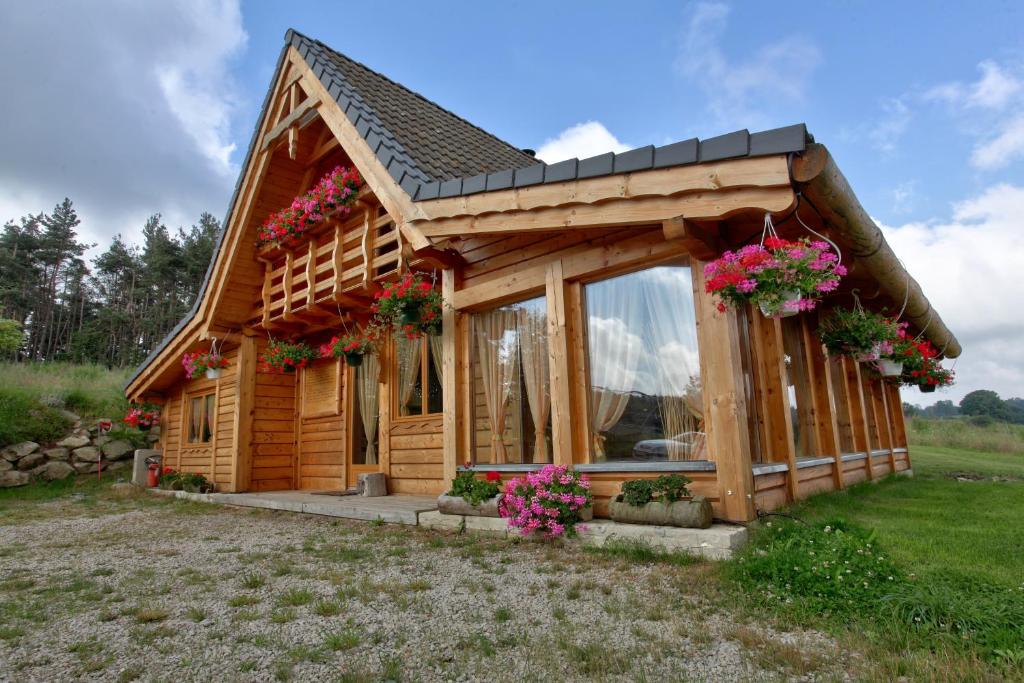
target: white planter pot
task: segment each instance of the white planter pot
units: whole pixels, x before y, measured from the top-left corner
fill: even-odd
[[[783,318],[795,315],[801,312],[796,307],[788,304],[794,304],[802,299],[802,295],[797,290],[783,293],[784,299],[777,307],[760,303],[759,306],[762,313],[765,317],[772,318]]]
[[[880,373],[886,377],[897,377],[901,375],[903,370],[903,363],[884,358],[878,360],[877,363]]]
[[[218,379],[221,375],[221,369],[217,368],[210,368],[205,371],[205,377],[208,379]]]
[[[855,355],[855,359],[860,362],[872,362],[879,359],[881,348],[879,344],[877,344],[868,352],[863,352]]]

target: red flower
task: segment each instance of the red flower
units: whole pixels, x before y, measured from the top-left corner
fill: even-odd
[[[501,480],[501,476],[499,472],[495,471],[490,471],[485,474],[486,481],[491,482],[496,482]]]

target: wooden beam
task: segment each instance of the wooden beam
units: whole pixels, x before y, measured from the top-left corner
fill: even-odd
[[[443,410],[442,424],[443,442],[443,476],[446,481],[452,480],[455,476],[458,464],[459,444],[458,420],[459,416],[458,395],[458,348],[459,340],[456,325],[456,311],[450,306],[444,306],[442,310],[442,370],[441,374]],[[445,269],[442,274],[442,298],[444,302],[451,302],[456,286],[456,275],[453,269]]]
[[[662,228],[665,239],[679,241],[693,257],[702,260],[712,260],[725,251],[725,247],[717,236],[702,226],[682,216],[679,216],[663,221]]]
[[[418,250],[414,250],[411,245],[407,244],[403,246],[408,251],[407,260],[418,259],[429,265],[440,269],[453,268],[463,268],[467,263],[460,253],[453,249],[441,249],[433,247],[428,247]]]
[[[833,484],[837,490],[844,488],[837,414],[833,396],[831,378],[823,346],[816,330],[811,327],[808,316],[803,316],[802,331],[812,397],[812,413],[815,425],[817,446],[817,455],[834,457],[835,461],[833,469]]]
[[[741,211],[778,212],[790,209],[796,196],[787,186],[698,192],[673,197],[625,198],[590,205],[578,204],[522,211],[496,212],[481,215],[436,219],[429,222],[418,221],[413,223],[427,239],[464,235],[519,233],[534,231],[556,231],[568,228],[595,228],[600,227],[657,224],[684,214],[692,220],[717,220]]]
[[[846,382],[847,397],[850,409],[850,418],[855,450],[866,453],[866,474],[868,481],[874,478],[873,470],[871,462],[871,451],[873,446],[868,422],[867,407],[865,400],[859,365],[859,363],[849,356],[843,356],[842,361]]]
[[[316,148],[311,154],[306,163],[309,165],[314,165],[329,154],[340,147],[340,144],[336,138],[329,134],[329,129],[325,128],[329,136],[327,140]]]
[[[307,97],[284,118],[268,132],[264,135],[262,143],[260,147],[260,152],[265,152],[288,130],[299,123],[302,118],[309,112],[316,109],[320,106],[320,99],[313,97]]]
[[[553,260],[547,267],[546,281],[548,353],[552,427],[553,463],[572,467],[573,462],[573,448],[570,381],[570,371],[568,357],[568,342],[564,275],[561,260]]]
[[[781,323],[779,319],[766,318],[759,311],[753,310],[748,313],[751,318],[753,332],[751,342],[757,346],[756,356],[759,366],[757,371],[762,383],[762,408],[767,443],[765,447],[772,462],[785,462],[788,467],[786,480],[788,501],[796,500],[798,492],[798,476],[793,425],[788,392],[788,374],[786,366]]]
[[[247,335],[240,342],[236,383],[236,391],[232,440],[233,449],[231,466],[231,492],[245,491],[249,489],[252,461],[252,426],[255,407],[256,359],[256,342],[254,336]]]

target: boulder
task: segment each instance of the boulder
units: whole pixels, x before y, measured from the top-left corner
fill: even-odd
[[[76,428],[81,426],[81,417],[78,415],[68,410],[64,409],[60,409],[57,411]]]
[[[19,470],[26,471],[33,469],[46,461],[46,457],[44,453],[39,451],[36,451],[25,456],[18,461],[17,466]]]
[[[134,450],[132,444],[124,440],[114,440],[102,445],[102,452],[105,458],[112,461],[126,459]]]
[[[33,471],[33,474],[42,478],[48,481],[62,480],[74,474],[76,470],[72,466],[65,462],[57,461],[50,461]]]
[[[21,486],[29,483],[31,477],[29,473],[15,470],[11,470],[0,473],[0,488],[7,488]]]
[[[112,441],[112,437],[105,435],[100,435],[92,438],[92,445],[99,447],[101,447],[107,444]]]
[[[30,441],[27,441],[8,446],[1,451],[0,454],[4,459],[10,462],[14,462],[38,450],[40,444]]]
[[[0,458],[0,472],[2,472],[13,469],[14,465],[10,462],[5,459]]]
[[[98,463],[94,462],[74,462],[73,465],[74,469],[79,473],[94,473],[98,471]]]
[[[74,449],[72,456],[74,461],[79,462],[90,462],[94,463],[99,461],[100,457],[100,449],[90,446],[85,446]]]
[[[70,452],[68,448],[62,447],[57,447],[44,450],[43,453],[48,460],[57,461],[67,461],[70,457]]]
[[[104,463],[103,468],[105,472],[113,472],[123,470],[127,468],[131,464],[126,460],[121,460],[108,463]]]
[[[73,435],[65,438],[57,443],[58,446],[70,449],[76,449],[88,445],[90,441],[88,435],[82,436]]]

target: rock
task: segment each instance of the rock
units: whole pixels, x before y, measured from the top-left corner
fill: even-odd
[[[98,463],[94,462],[74,462],[73,465],[74,469],[79,473],[94,473],[98,471]]]
[[[79,427],[81,423],[81,417],[78,415],[68,410],[64,409],[59,409],[58,412],[66,419],[70,422],[76,427]]]
[[[150,431],[150,432],[146,434],[146,440],[151,444],[158,442],[160,439],[160,435],[158,429],[155,429]]]
[[[111,442],[112,438],[106,435],[100,435],[92,438],[92,445],[97,447],[101,447]]]
[[[104,471],[114,472],[115,471],[119,471],[127,468],[130,464],[126,459],[121,461],[115,461],[108,464],[104,462]]]
[[[89,438],[90,435],[89,430],[82,428],[77,428],[72,431],[72,435],[80,437],[84,437]]]
[[[48,460],[57,461],[67,461],[70,457],[70,452],[68,448],[60,447],[57,447],[45,450],[42,452]]]
[[[30,441],[27,441],[8,446],[1,451],[0,454],[4,459],[10,462],[16,461],[38,450],[40,444]]]
[[[48,481],[62,480],[74,474],[76,470],[72,466],[65,462],[57,461],[51,461],[35,469],[33,474],[42,478]]]
[[[14,468],[13,464],[5,459],[0,458],[0,472],[8,471]]]
[[[14,470],[11,470],[0,473],[0,488],[7,488],[21,486],[29,483],[31,476],[26,472]]]
[[[111,493],[118,498],[126,498],[135,496],[138,492],[134,486],[126,482],[119,482],[111,485]]]
[[[100,458],[100,450],[97,448],[89,446],[77,448],[73,451],[72,457],[75,462],[98,462]]]
[[[124,440],[115,440],[102,445],[102,451],[105,458],[111,460],[121,460],[127,458],[134,450],[132,444]]]
[[[36,451],[21,458],[17,464],[18,469],[24,471],[30,470],[45,462],[47,458],[43,452]]]
[[[88,435],[80,436],[73,435],[65,438],[57,443],[57,446],[74,449],[89,445],[90,440]]]

